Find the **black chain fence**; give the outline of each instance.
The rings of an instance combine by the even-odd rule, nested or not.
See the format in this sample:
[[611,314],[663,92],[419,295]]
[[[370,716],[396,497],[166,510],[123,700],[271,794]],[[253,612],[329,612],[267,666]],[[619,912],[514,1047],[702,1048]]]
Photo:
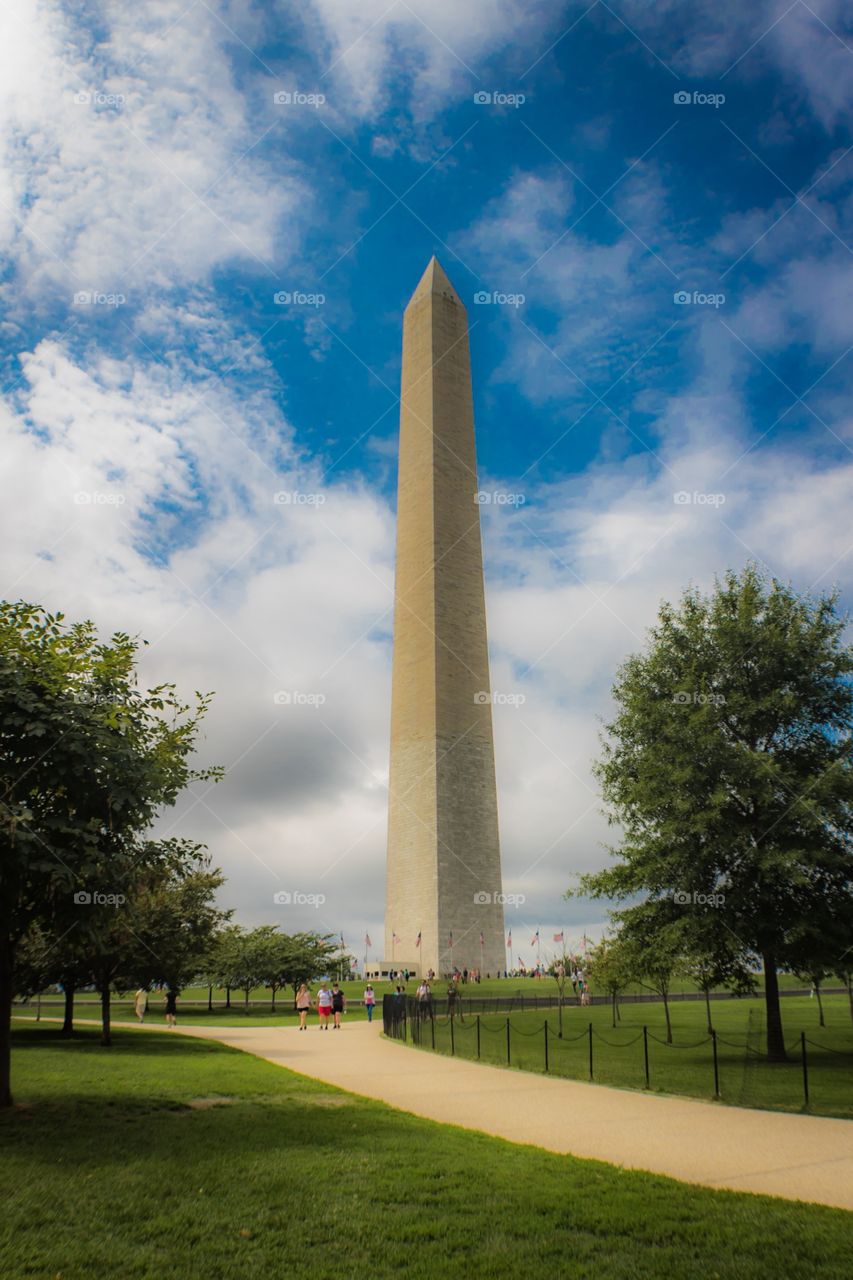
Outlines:
[[[459,997],[448,1006],[447,997],[434,997],[424,1000],[398,993],[383,996],[384,1034],[430,1051],[577,1078],[580,1053],[588,1080],[613,1084],[613,1071],[603,1070],[613,1053],[633,1049],[637,1077],[628,1083],[650,1089],[654,1081],[650,1045],[670,1052],[708,1050],[697,1067],[707,1066],[707,1093],[722,1099],[720,1049],[732,1050],[743,1063],[742,1080],[727,1082],[726,1101],[755,1106],[785,1105],[783,1099],[763,1096],[757,1070],[767,1062],[763,1049],[763,1019],[750,1014],[748,1029],[740,1042],[713,1030],[704,1037],[687,1043],[663,1038],[644,1025],[630,1040],[615,1040],[601,1034],[591,1021],[579,1031],[567,1030],[568,1016],[557,1024],[546,1018],[542,1024],[534,1027],[514,1023],[508,1012],[504,1018],[489,1017],[487,1010],[471,1012]],[[802,1108],[810,1108],[809,1047],[838,1056],[853,1068],[853,1045],[846,1051],[812,1040],[802,1031],[796,1040],[785,1046],[789,1066],[797,1067]],[[573,1054],[572,1069],[567,1072],[561,1059]],[[528,996],[523,1009],[533,1011],[540,1006],[531,1006]],[[853,1098],[853,1074],[847,1078]],[[570,1006],[563,1004],[563,1015],[567,1014]],[[573,1010],[572,1023],[579,1014]]]

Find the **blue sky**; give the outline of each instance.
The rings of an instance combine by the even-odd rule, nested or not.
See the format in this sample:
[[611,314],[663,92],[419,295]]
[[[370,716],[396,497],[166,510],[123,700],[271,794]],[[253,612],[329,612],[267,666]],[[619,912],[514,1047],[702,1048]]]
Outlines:
[[[616,665],[642,642],[659,600],[752,557],[802,589],[850,591],[851,180],[849,19],[839,1],[614,4],[313,0],[297,5],[161,0],[136,13],[126,5],[11,2],[2,21],[0,232],[4,244],[2,428],[7,479],[4,591],[147,636],[145,675],[218,691],[204,752],[231,767],[227,781],[182,803],[175,828],[208,840],[241,918],[380,935],[389,699],[394,487],[402,307],[435,252],[469,309],[481,486],[524,500],[483,509],[494,686],[525,698],[495,712],[506,887],[525,896],[516,931],[601,929],[601,908],[559,901],[573,874],[602,864],[607,834],[589,770]],[[271,893],[285,886],[326,894],[324,907],[276,917]],[[323,695],[309,704],[273,702],[280,690]]]

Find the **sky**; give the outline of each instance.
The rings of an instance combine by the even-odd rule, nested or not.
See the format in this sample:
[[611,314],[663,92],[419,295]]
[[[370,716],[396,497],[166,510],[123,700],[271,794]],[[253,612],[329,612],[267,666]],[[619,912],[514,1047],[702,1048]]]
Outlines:
[[522,901],[506,910],[516,960],[532,961],[537,927],[545,952],[603,931],[605,906],[562,896],[580,874],[606,865],[613,839],[592,773],[618,664],[645,645],[660,602],[752,560],[804,592],[839,588],[845,608],[853,587],[851,379],[853,170],[849,135],[853,40],[842,0],[559,2],[555,0],[301,0],[153,0],[145,4],[7,0],[0,15],[0,184],[3,524],[0,591],[145,639],[140,678],[215,693],[198,760],[226,766],[224,781],[194,785],[159,828],[202,841],[229,878],[221,896],[240,922],[341,933],[355,955],[382,949],[397,455],[402,309],[434,253],[469,310],[484,542],[494,712],[504,889]]

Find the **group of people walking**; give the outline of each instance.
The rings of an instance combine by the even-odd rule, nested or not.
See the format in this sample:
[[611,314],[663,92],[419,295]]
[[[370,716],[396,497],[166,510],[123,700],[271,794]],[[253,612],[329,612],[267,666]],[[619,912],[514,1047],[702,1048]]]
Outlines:
[[[167,1027],[175,1028],[177,1020],[177,991],[171,987],[164,991],[164,1009]],[[136,1016],[140,1024],[144,1024],[144,1019],[149,1007],[149,991],[145,988],[141,988],[136,991],[134,999],[134,1008]]]
[[[295,1006],[299,1017],[299,1031],[307,1030],[307,1017],[313,1007],[319,1016],[319,1026],[321,1030],[328,1030],[331,1018],[333,1029],[340,1029],[342,1016],[346,1009],[346,997],[337,983],[333,983],[330,988],[327,982],[322,980],[315,1000],[306,983],[301,984],[296,996]],[[368,983],[364,993],[364,1003],[367,1013],[367,1020],[371,1022],[376,1000],[373,986]]]

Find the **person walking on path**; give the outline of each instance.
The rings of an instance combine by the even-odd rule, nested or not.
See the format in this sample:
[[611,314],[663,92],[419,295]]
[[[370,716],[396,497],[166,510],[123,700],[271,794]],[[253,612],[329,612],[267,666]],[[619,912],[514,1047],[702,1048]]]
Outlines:
[[423,980],[417,990],[417,998],[420,1018],[425,1019],[429,1016],[431,999],[431,992],[429,984],[426,980]]
[[143,1024],[145,1012],[147,1011],[148,995],[146,988],[141,988],[135,993],[134,1004],[135,1012],[140,1024]]
[[176,1020],[177,1010],[176,1005],[177,995],[177,991],[170,987],[167,991],[165,997],[165,1014],[167,1026],[171,1028],[176,1027]]
[[341,1025],[341,1017],[345,1007],[345,999],[344,994],[337,984],[333,984],[332,993],[333,1025],[333,1029],[340,1029]]
[[451,978],[447,988],[448,1012],[448,1017],[453,1018],[458,1013],[461,1021],[465,1021],[461,1011],[461,1003],[456,985]]
[[375,993],[372,984],[368,983],[364,991],[363,1001],[367,1014],[367,1021],[372,1022],[373,1013],[376,1002]]
[[328,1030],[329,1017],[332,1011],[332,994],[328,987],[326,980],[323,980],[318,991],[317,1002],[317,1009],[320,1020],[320,1030]]
[[295,1006],[299,1016],[299,1031],[307,1030],[306,1022],[308,1013],[311,1005],[311,996],[307,985],[303,982],[300,986],[296,997]]

